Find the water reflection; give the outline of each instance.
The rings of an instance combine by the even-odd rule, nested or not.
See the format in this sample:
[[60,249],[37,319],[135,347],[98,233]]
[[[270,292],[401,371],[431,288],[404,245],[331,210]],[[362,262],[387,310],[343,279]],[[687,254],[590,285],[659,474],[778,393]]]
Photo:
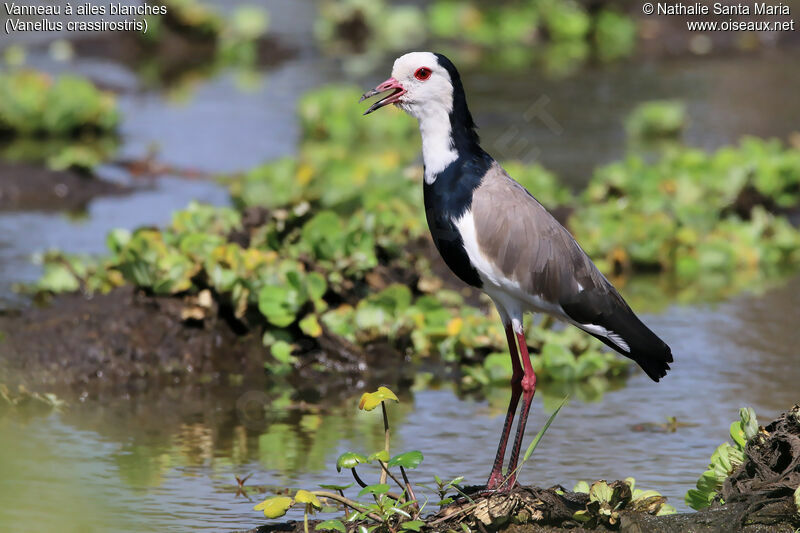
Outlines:
[[[265,397],[257,416],[244,416],[237,403],[247,389],[200,389],[162,389],[137,396],[75,401],[64,411],[30,419],[0,414],[0,529],[11,531],[214,531],[251,528],[262,520],[247,499],[236,496],[235,476],[254,475],[247,481],[252,497],[274,486],[313,487],[319,483],[348,482],[347,473],[337,474],[332,463],[345,450],[369,453],[382,447],[382,424],[376,413],[358,413],[354,402],[360,391],[342,391],[309,404],[289,391],[255,391]],[[637,477],[637,487],[659,489],[680,509],[683,495],[705,468],[712,450],[723,441],[740,405],[752,405],[764,422],[799,400],[800,365],[797,361],[800,279],[759,296],[745,295],[727,303],[689,307],[654,297],[654,280],[642,278],[624,289],[635,307],[666,311],[646,321],[672,345],[676,361],[673,372],[658,386],[638,372],[624,386],[595,379],[577,388],[542,383],[533,407],[529,439],[565,394],[572,396],[520,478],[523,483],[570,485],[579,479]],[[538,160],[576,187],[586,182],[595,166],[620,157],[625,149],[622,117],[640,101],[666,97],[687,99],[692,119],[685,138],[690,145],[715,148],[746,134],[786,136],[797,129],[798,50],[768,56],[684,59],[655,64],[643,60],[581,71],[558,81],[533,72],[504,73],[502,78],[467,68],[463,74],[486,147],[500,159]],[[236,72],[215,69],[213,78],[192,79],[187,92],[174,94],[142,89],[136,71],[116,63],[83,57],[68,65],[56,65],[32,51],[31,64],[49,71],[74,70],[121,90],[123,158],[141,157],[156,143],[165,163],[212,172],[234,172],[294,151],[297,137],[294,103],[302,92],[327,82],[344,82],[367,86],[386,75],[393,58],[385,58],[365,80],[346,74],[335,60],[321,59],[311,43],[312,2],[272,0],[275,32],[299,53],[290,60],[256,76],[258,83],[243,93]],[[426,459],[413,478],[428,482],[433,474],[449,478],[465,473],[468,484],[485,482],[510,393],[506,387],[487,388],[476,394],[459,394],[447,378],[419,383],[390,412],[395,434],[393,450],[421,449]],[[108,229],[162,223],[192,199],[219,205],[229,202],[224,187],[212,183],[162,178],[153,189],[122,198],[93,200],[85,219],[67,224],[60,214],[0,214],[0,299],[8,296],[13,282],[33,281],[40,273],[29,261],[31,253],[55,246],[71,252],[101,253]],[[664,423],[669,415],[688,424],[671,433],[635,431],[636,425]],[[520,118],[542,96],[555,124]],[[725,281],[702,284],[727,297]],[[691,289],[677,294],[679,300],[696,301]]]
[[[109,398],[73,404],[64,411],[26,421],[9,415],[0,419],[0,501],[0,522],[20,531],[44,525],[38,508],[53,500],[69,511],[64,521],[78,530],[104,530],[112,522],[114,531],[142,531],[160,527],[212,531],[251,527],[261,522],[250,501],[236,494],[235,476],[253,475],[246,483],[252,499],[275,487],[314,487],[320,483],[349,483],[348,472],[337,474],[333,463],[340,453],[350,450],[367,454],[382,448],[383,430],[379,412],[357,411],[358,390],[343,390],[312,403],[290,391],[255,391],[235,388],[199,389],[166,389],[126,399]],[[637,371],[622,388],[566,389],[542,383],[535,399],[528,440],[567,391],[572,397],[521,474],[521,482],[545,486],[560,483],[568,487],[579,479],[636,477],[638,487],[659,489],[680,509],[686,510],[681,497],[705,468],[712,450],[727,437],[728,427],[742,405],[753,406],[764,423],[799,400],[800,365],[796,365],[797,309],[800,304],[800,277],[785,287],[711,306],[671,307],[664,314],[645,318],[672,345],[676,362],[670,375],[657,385]],[[388,408],[393,430],[393,453],[418,448],[426,457],[412,479],[427,483],[435,474],[445,478],[465,474],[467,483],[482,483],[492,460],[510,391],[504,386],[484,390],[479,394],[458,394],[450,378],[421,373],[425,378],[401,394],[401,403]],[[263,399],[259,418],[236,407],[241,396],[255,392]],[[673,432],[640,430],[664,422],[672,415],[679,423]],[[361,475],[372,480],[378,473],[365,468]]]

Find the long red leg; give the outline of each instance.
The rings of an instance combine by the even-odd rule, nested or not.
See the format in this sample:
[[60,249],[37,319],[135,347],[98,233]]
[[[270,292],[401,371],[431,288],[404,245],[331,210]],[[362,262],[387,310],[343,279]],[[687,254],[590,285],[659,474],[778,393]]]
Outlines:
[[528,416],[535,391],[536,383],[536,376],[533,369],[527,347],[526,340],[524,334],[520,332],[516,334],[519,345],[520,355],[525,368],[523,377],[520,384],[523,392],[523,399],[521,411],[516,434],[512,449],[508,468],[509,478],[505,488],[510,489],[515,485],[517,476],[515,471],[517,464],[523,439]]
[[513,370],[511,381],[512,392],[496,456],[490,476],[486,486],[487,490],[493,490],[499,487],[503,480],[502,468],[504,460],[504,456],[508,440],[520,397],[522,393],[523,389],[521,384],[524,374],[517,349],[515,337],[511,325],[507,325],[505,329]]

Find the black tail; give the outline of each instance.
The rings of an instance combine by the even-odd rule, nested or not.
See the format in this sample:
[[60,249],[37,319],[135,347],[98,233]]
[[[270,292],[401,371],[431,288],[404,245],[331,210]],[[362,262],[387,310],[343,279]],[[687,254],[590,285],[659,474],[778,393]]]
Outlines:
[[[654,333],[640,320],[617,292],[612,287],[610,291],[584,291],[580,293],[581,297],[567,304],[562,303],[562,307],[570,318],[579,324],[586,326],[582,328],[619,353],[634,360],[650,378],[657,382],[665,376],[673,359],[670,347]],[[590,330],[599,327],[605,329],[606,335]]]
[[603,327],[617,334],[628,347],[630,351],[626,351],[623,346],[616,344],[613,337],[591,334],[607,345],[623,355],[632,359],[641,367],[650,378],[657,382],[668,373],[669,365],[673,360],[670,347],[654,333],[628,308],[629,314],[625,317],[617,317],[616,313],[609,319]]

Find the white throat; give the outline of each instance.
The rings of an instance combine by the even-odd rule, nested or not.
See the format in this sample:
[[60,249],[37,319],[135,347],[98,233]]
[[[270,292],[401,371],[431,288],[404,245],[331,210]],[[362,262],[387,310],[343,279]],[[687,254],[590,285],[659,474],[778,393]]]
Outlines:
[[451,131],[450,119],[448,110],[440,105],[428,105],[417,114],[421,135],[423,159],[425,167],[425,183],[432,184],[436,179],[437,175],[443,171],[448,165],[457,159],[458,155],[454,147]]

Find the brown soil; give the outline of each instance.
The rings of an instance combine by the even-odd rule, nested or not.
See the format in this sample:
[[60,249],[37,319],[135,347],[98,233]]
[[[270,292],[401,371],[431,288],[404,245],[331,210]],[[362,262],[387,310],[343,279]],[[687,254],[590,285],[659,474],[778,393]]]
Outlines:
[[[272,378],[263,366],[270,356],[262,344],[260,328],[251,330],[229,318],[226,310],[217,308],[216,303],[198,315],[198,307],[192,298],[153,296],[126,286],[108,294],[90,297],[80,294],[59,295],[47,307],[34,307],[0,316],[0,382],[12,387],[20,384],[32,391],[66,393],[70,391],[83,391],[98,394],[114,391],[118,394],[154,386],[199,383],[228,383],[232,378],[245,386],[262,387]],[[380,345],[358,348],[331,334],[299,346],[302,355],[296,371],[286,378],[299,393],[319,397],[374,384],[398,384],[409,380],[402,356]],[[374,368],[368,379],[362,373],[366,367]],[[336,372],[324,371],[323,366]]]
[[119,195],[131,192],[128,187],[71,171],[53,171],[41,166],[0,162],[0,211],[36,210],[53,211],[57,210],[76,211],[84,209],[93,198],[101,196]]

